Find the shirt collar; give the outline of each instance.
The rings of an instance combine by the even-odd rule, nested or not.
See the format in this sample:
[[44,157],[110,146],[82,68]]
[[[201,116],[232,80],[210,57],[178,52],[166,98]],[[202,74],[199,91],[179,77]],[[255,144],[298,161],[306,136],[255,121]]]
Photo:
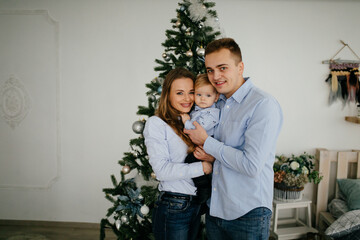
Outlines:
[[[198,111],[204,109],[200,107],[196,105],[195,105],[195,109],[193,110]],[[215,102],[213,105],[208,108],[215,108]]]
[[[245,81],[236,91],[230,98],[232,98],[239,103],[241,102],[252,88],[253,86],[253,84],[249,77],[244,78]],[[225,96],[226,95],[221,94],[219,98],[219,100],[225,101],[226,103],[227,99]]]

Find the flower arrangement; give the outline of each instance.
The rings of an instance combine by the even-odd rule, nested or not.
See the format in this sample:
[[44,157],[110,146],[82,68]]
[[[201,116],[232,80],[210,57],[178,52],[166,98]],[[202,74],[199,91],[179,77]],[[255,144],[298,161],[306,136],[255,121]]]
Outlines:
[[293,155],[290,157],[280,156],[276,156],[273,168],[274,170],[274,179],[275,187],[279,189],[303,189],[304,185],[308,182],[313,182],[317,184],[321,181],[322,177],[318,171],[314,170],[315,166],[313,162],[314,156],[305,153],[298,156]]
[[301,193],[304,188],[304,185],[308,182],[313,182],[317,184],[321,181],[322,177],[318,171],[314,170],[315,166],[313,162],[314,156],[305,153],[298,156],[293,155],[290,157],[286,157],[282,155],[275,157],[275,161],[273,166],[274,174],[274,198],[278,200],[286,201],[299,200],[303,197]]

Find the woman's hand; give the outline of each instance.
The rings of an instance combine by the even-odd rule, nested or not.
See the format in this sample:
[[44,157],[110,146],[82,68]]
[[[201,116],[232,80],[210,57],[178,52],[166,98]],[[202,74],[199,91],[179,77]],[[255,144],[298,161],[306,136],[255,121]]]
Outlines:
[[211,173],[212,171],[212,164],[210,162],[202,161],[203,171],[205,175],[207,175]]
[[204,151],[202,147],[199,146],[198,145],[193,153],[194,155],[197,159],[212,163],[213,163],[215,159],[212,155],[208,154]]

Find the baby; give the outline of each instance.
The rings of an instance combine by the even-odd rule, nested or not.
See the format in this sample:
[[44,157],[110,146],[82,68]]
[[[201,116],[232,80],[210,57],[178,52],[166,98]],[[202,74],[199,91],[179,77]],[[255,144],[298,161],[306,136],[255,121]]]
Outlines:
[[[190,114],[182,114],[181,117],[183,122],[186,129],[195,129],[195,126],[193,124],[194,121],[198,122],[206,131],[209,136],[211,136],[214,134],[214,130],[219,120],[219,114],[220,110],[214,106],[219,97],[219,94],[216,90],[211,84],[206,74],[201,74],[197,76],[195,84],[195,108]],[[199,202],[204,203],[210,197],[211,193],[211,175],[204,175],[199,177],[193,178],[194,183],[197,188],[197,194]],[[194,157],[193,153],[189,153],[185,160],[185,163],[191,163],[195,162],[200,161]]]

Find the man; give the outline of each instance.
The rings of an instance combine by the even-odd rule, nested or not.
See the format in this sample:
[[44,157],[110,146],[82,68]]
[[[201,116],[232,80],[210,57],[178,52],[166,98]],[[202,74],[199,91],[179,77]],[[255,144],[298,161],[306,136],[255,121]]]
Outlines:
[[199,157],[200,152],[204,151],[215,158],[213,169],[212,192],[211,198],[208,202],[211,209],[206,216],[206,224],[207,236],[209,240],[234,239],[268,239],[270,224],[273,194],[273,165],[277,139],[282,125],[283,119],[281,108],[278,103],[273,97],[254,86],[251,80],[243,77],[244,65],[239,47],[233,39],[223,38],[212,42],[207,46],[205,56],[205,63],[209,80],[221,95],[217,105],[220,109],[220,120],[213,137],[208,136],[203,128],[195,122],[196,130],[184,130],[190,137],[195,144],[203,147],[197,148],[195,156]]

